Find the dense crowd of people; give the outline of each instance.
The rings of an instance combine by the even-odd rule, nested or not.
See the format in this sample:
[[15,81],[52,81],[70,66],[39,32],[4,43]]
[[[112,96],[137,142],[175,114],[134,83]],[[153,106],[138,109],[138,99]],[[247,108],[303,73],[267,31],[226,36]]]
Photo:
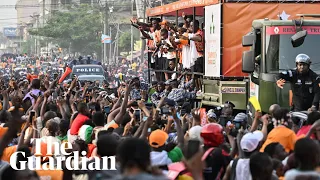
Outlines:
[[[320,112],[313,108],[306,112],[292,112],[275,104],[270,107],[269,112],[255,112],[252,121],[246,113],[236,113],[237,107],[230,101],[225,102],[223,106],[210,109],[199,108],[194,102],[196,95],[201,89],[201,80],[198,76],[188,72],[203,72],[203,33],[197,20],[193,21],[192,17],[184,16],[185,22],[175,27],[166,21],[151,18],[151,25],[132,20],[133,25],[138,28],[148,41],[150,62],[128,61],[124,59],[118,66],[104,66],[106,79],[101,83],[94,81],[81,81],[75,76],[60,80],[65,70],[75,65],[92,63],[90,57],[68,60],[67,66],[62,59],[44,61],[40,58],[30,58],[25,54],[12,59],[6,59],[0,73],[4,77],[0,79],[0,158],[0,179],[20,180],[24,179],[79,180],[90,179],[167,180],[272,180],[276,179],[295,180],[320,180]],[[155,80],[149,81],[148,72],[149,65],[157,70],[169,70],[164,72],[156,72]],[[27,65],[26,71],[16,70],[22,63]],[[57,144],[62,148],[50,148]],[[50,65],[44,64],[51,61]],[[52,64],[57,64],[55,69]]]
[[[104,82],[102,86],[88,82],[80,82],[76,77],[69,81],[58,84],[59,75],[53,78],[48,74],[44,75],[32,76],[24,79],[11,77],[7,80],[1,79],[0,148],[0,178],[5,179],[50,179],[54,180],[67,179],[190,179],[198,180],[203,179],[239,179],[267,180],[276,179],[296,180],[305,179],[319,179],[320,151],[319,143],[320,137],[320,113],[316,111],[311,111],[305,114],[301,113],[292,113],[278,105],[272,105],[268,114],[262,115],[260,111],[255,113],[252,124],[249,124],[248,116],[244,113],[234,114],[235,105],[231,102],[227,102],[221,107],[205,111],[201,108],[197,107],[190,101],[194,96],[194,91],[189,90],[194,84],[191,75],[184,74],[177,78],[169,81],[155,81],[150,84],[142,77],[144,64],[134,65],[124,61],[121,66],[128,73],[123,75],[114,67],[110,67],[110,73],[115,77]],[[72,143],[72,149],[66,147],[64,151],[70,153],[64,157],[78,155],[89,160],[73,159],[72,165],[78,164],[82,167],[88,166],[97,159],[116,156],[116,169],[111,169],[111,164],[105,165],[103,161],[99,161],[99,166],[108,166],[109,170],[68,169],[63,162],[60,170],[58,163],[54,163],[55,169],[46,169],[50,161],[50,157],[57,159],[62,154],[55,149],[49,154],[48,145],[57,143],[63,146],[65,142]],[[40,157],[42,166],[34,171],[36,165],[33,160]],[[40,144],[41,153],[36,153],[36,148]],[[14,152],[23,152],[26,154],[15,156]],[[14,169],[12,163],[16,163],[16,167],[23,170]],[[181,78],[190,79],[182,82]],[[22,162],[28,162],[23,167]]]

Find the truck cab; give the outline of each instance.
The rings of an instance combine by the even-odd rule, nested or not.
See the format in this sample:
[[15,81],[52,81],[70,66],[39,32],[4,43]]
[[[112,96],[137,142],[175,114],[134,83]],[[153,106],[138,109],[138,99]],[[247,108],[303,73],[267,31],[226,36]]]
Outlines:
[[267,112],[271,104],[279,104],[280,106],[289,108],[292,104],[292,96],[290,84],[286,83],[283,89],[278,88],[276,84],[279,73],[289,69],[294,70],[296,66],[295,62],[295,58],[298,54],[303,53],[308,55],[311,57],[312,63],[310,68],[319,75],[320,73],[320,66],[319,51],[317,48],[320,44],[320,20],[305,20],[302,15],[300,20],[272,20],[266,19],[254,20],[252,23],[252,31],[243,37],[242,42],[242,46],[246,47],[250,47],[250,50],[243,52],[242,59],[242,71],[250,74],[250,97],[254,96],[259,100],[262,112]]

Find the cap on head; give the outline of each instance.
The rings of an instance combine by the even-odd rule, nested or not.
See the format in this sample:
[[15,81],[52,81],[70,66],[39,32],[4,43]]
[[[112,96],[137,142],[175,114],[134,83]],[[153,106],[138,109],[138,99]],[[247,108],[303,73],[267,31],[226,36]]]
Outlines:
[[161,130],[156,130],[152,132],[149,137],[149,144],[151,147],[158,148],[164,145],[165,145],[166,142],[168,138],[169,137],[167,133]]
[[295,62],[298,63],[304,63],[310,65],[311,63],[311,59],[308,55],[304,54],[298,54],[296,57],[296,58]]
[[201,142],[203,141],[201,137],[201,135],[202,127],[198,125],[196,126],[192,126],[194,127],[190,128],[189,133],[189,138],[192,139],[196,139],[200,141]]
[[248,116],[244,113],[239,113],[235,116],[234,121],[236,122],[240,122],[247,121]]
[[207,117],[211,119],[217,119],[217,115],[215,114],[214,110],[210,109],[207,114]]
[[231,101],[227,101],[226,100],[225,105],[228,105],[230,107],[235,108],[235,107],[234,103],[230,102]]
[[255,132],[250,132],[244,135],[241,140],[240,145],[241,149],[245,152],[252,152],[257,149],[258,146],[260,142],[263,138],[263,133],[260,131],[253,131]]
[[220,124],[214,123],[211,123],[204,125],[201,131],[201,136],[203,139],[204,145],[206,146],[213,147],[217,147],[221,145],[224,141],[223,128]]

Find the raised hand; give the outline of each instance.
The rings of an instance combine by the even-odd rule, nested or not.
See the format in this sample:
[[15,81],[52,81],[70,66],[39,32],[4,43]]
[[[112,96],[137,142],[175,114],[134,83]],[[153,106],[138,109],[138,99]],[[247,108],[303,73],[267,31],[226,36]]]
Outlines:
[[279,79],[279,81],[278,79],[276,83],[279,88],[283,89],[283,87],[286,82],[287,81],[283,79]]

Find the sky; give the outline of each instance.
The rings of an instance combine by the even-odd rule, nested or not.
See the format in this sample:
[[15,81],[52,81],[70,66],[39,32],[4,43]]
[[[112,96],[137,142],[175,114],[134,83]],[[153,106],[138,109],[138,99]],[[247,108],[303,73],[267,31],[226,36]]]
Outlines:
[[[16,27],[17,21],[17,11],[15,9],[14,5],[16,4],[17,0],[0,0],[0,29],[1,33],[3,31],[3,27]],[[9,7],[3,7],[3,5],[10,5],[10,9]]]

